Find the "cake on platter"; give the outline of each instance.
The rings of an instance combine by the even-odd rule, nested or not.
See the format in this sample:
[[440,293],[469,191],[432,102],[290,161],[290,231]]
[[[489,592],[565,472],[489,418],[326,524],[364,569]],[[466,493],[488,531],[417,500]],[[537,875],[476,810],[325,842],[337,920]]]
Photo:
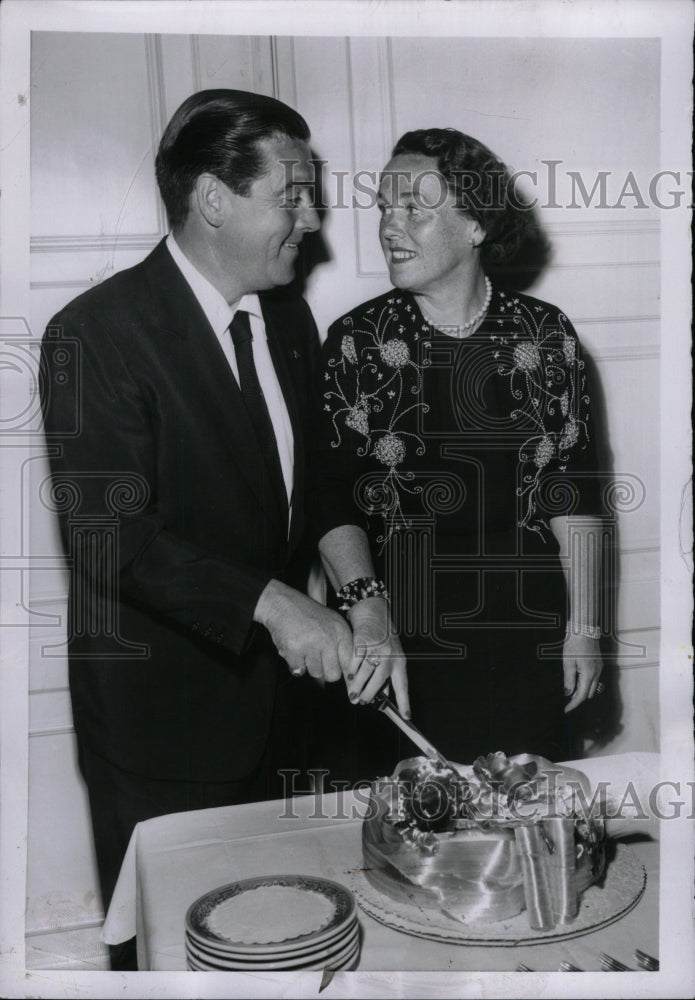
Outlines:
[[377,780],[372,787],[370,803],[362,828],[364,874],[373,888],[395,900],[407,899],[424,910],[437,910],[463,923],[504,921],[526,910],[529,928],[543,930],[572,922],[578,914],[582,893],[605,873],[604,822],[593,804],[589,781],[582,772],[530,754],[508,758],[499,752],[478,758],[472,766],[454,765],[456,773],[444,764],[425,757],[415,757],[400,761],[391,777]]

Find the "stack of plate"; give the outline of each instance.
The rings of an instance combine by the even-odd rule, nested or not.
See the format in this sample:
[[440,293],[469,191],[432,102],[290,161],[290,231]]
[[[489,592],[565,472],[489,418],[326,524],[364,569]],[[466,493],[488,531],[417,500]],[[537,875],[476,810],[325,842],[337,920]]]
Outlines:
[[189,969],[200,971],[237,971],[355,969],[360,946],[356,904],[352,892],[337,883],[312,876],[278,875],[245,879],[211,891],[192,904],[186,915],[186,955]]

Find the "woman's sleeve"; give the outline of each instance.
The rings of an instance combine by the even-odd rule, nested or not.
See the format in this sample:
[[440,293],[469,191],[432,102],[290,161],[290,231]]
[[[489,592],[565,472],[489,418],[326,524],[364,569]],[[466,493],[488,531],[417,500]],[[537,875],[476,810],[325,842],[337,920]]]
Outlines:
[[554,457],[542,470],[537,503],[546,517],[562,515],[599,516],[603,513],[602,494],[606,481],[605,470],[601,470],[599,458],[598,423],[594,412],[598,404],[587,371],[587,366],[578,337],[571,323],[563,318],[557,343],[546,355],[546,380],[551,390],[545,416],[546,438]]
[[317,517],[319,537],[323,537],[328,531],[346,524],[355,525],[368,531],[368,519],[359,502],[360,484],[366,472],[366,458],[370,443],[369,426],[369,409],[360,393],[360,378],[354,337],[343,320],[331,325],[321,353],[317,397],[318,409],[316,417]]

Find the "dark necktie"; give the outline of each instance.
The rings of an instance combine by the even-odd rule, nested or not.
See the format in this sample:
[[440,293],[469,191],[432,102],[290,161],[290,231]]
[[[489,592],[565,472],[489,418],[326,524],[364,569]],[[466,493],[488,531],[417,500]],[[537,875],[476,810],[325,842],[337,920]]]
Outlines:
[[229,327],[235,349],[241,394],[248,413],[257,433],[271,488],[277,495],[283,512],[287,515],[287,494],[274,430],[259,380],[253,357],[252,336],[247,311],[237,310]]

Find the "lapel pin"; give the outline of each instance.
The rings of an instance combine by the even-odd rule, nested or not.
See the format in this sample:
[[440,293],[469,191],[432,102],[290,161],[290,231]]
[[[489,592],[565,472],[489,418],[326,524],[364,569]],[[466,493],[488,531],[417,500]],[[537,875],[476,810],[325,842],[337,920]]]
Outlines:
[[295,360],[299,360],[300,359],[300,355],[296,349],[293,349],[293,357]]

